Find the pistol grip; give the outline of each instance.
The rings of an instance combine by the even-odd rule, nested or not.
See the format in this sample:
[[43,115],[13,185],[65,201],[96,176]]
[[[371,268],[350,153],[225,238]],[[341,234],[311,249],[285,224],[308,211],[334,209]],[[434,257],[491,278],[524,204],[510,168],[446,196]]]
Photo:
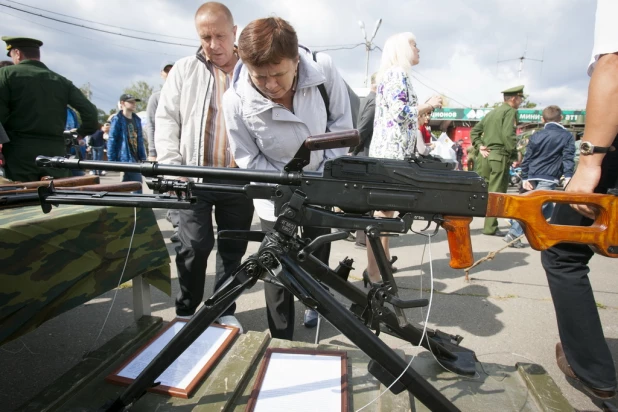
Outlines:
[[455,269],[464,269],[470,267],[474,263],[470,233],[470,225],[472,217],[445,216],[441,226],[446,230],[450,253],[451,255],[450,266]]

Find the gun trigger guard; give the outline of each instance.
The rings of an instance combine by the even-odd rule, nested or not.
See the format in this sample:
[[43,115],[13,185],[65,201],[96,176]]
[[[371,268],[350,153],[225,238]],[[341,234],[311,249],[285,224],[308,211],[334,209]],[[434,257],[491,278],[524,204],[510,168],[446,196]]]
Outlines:
[[[424,228],[419,231],[415,231],[414,228],[413,230],[411,224],[410,226],[410,230],[412,233],[427,237],[432,237],[436,235],[438,233],[440,226],[439,222],[443,221],[444,219],[440,216],[433,216],[432,218],[427,220],[427,224],[425,228]],[[436,223],[436,226],[432,233],[423,233],[429,229],[432,223]]]

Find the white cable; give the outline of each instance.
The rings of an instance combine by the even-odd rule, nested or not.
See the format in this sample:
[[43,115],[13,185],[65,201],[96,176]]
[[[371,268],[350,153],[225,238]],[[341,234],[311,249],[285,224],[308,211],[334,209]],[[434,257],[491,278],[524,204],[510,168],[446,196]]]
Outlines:
[[[420,341],[417,346],[420,346],[426,334],[427,326],[432,304],[433,294],[433,282],[434,284],[431,250],[431,236],[428,236],[429,251],[430,273],[431,284],[429,302],[428,309]],[[406,367],[398,377],[394,380],[392,384],[381,393],[373,400],[355,412],[359,412],[366,408],[370,405],[374,403],[387,392],[389,391],[394,384],[398,382],[411,366],[412,363],[416,355],[413,355],[410,361]]]
[[136,230],[137,216],[137,208],[134,208],[134,224],[127,253],[122,271],[116,288],[107,314],[99,332],[97,337],[91,347],[86,353],[86,355],[93,351],[102,333],[110,315],[120,286],[124,275],[132,247],[132,243],[134,239],[134,235]]

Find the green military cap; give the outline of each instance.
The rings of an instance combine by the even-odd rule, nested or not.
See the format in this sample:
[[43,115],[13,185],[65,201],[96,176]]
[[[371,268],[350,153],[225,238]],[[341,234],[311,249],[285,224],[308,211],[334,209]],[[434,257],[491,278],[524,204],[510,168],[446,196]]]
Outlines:
[[521,86],[516,86],[505,90],[500,93],[502,93],[506,96],[522,96],[523,98],[524,94],[523,89],[524,89],[524,85],[519,85]]
[[10,56],[10,51],[14,48],[26,47],[29,48],[38,48],[42,46],[43,42],[39,40],[31,38],[22,37],[18,37],[2,36],[0,39],[6,43],[7,56]]

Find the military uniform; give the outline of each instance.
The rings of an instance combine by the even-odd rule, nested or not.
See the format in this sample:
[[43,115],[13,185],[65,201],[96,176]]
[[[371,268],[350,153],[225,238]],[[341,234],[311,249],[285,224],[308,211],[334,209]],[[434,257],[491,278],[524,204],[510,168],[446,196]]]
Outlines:
[[[26,59],[13,66],[9,66],[0,70],[0,119],[11,141],[3,146],[3,152],[5,156],[7,178],[18,181],[29,181],[38,180],[45,175],[60,177],[69,176],[70,171],[59,169],[39,169],[34,162],[37,155],[64,156],[66,152],[63,134],[67,115],[67,105],[74,107],[81,115],[82,125],[77,133],[84,136],[94,132],[98,129],[97,109],[72,82],[47,68],[45,64],[37,60]],[[7,44],[8,56],[13,49],[39,47],[43,43],[34,39],[1,37]]]
[[[475,171],[485,178],[488,183],[488,191],[506,193],[508,186],[510,164],[517,158],[516,134],[517,110],[512,107],[505,102],[501,105],[487,114],[472,130],[471,136],[474,147],[477,154],[475,166]],[[483,233],[489,235],[497,234],[498,226],[497,217],[487,217],[485,221]],[[506,96],[523,96],[523,86],[518,86],[501,92]],[[480,153],[480,146],[486,146],[490,151],[489,156],[485,159]]]

